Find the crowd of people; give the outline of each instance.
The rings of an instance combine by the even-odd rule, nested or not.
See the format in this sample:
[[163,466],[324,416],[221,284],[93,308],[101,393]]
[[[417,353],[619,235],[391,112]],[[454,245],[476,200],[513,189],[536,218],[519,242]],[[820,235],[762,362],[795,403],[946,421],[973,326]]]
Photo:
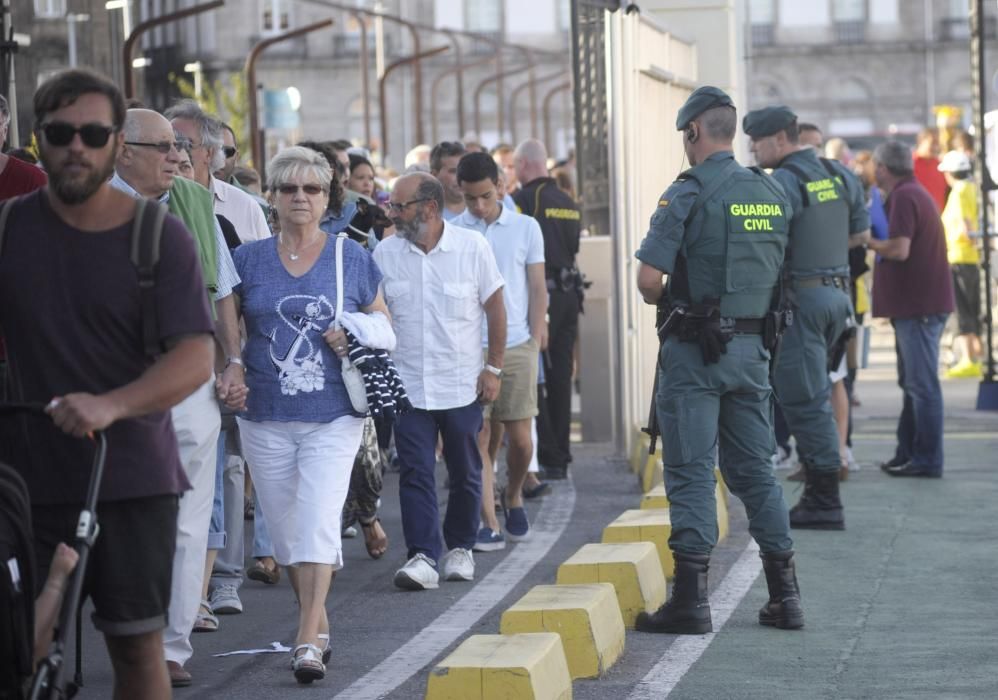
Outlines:
[[[27,481],[41,582],[48,581],[39,619],[50,622],[36,649],[44,651],[59,588],[76,563],[65,555],[85,489],[90,433],[104,430],[110,446],[98,506],[101,530],[87,570],[85,593],[94,602],[93,624],[104,634],[115,671],[115,697],[167,697],[171,686],[190,685],[191,634],[219,631],[223,615],[244,611],[239,592],[245,577],[272,585],[286,574],[298,600],[298,625],[290,667],[300,684],[322,679],[332,651],[326,599],[344,560],[342,539],[362,532],[368,555],[380,559],[391,545],[378,516],[384,470],[398,470],[406,563],[394,575],[394,585],[411,591],[437,588],[440,581],[473,581],[476,552],[492,552],[531,537],[524,499],[541,497],[567,476],[574,347],[583,281],[575,265],[581,222],[578,206],[553,178],[545,146],[535,139],[487,152],[477,144],[453,141],[413,148],[401,175],[376,166],[367,150],[344,140],[312,140],[279,150],[267,165],[265,181],[242,162],[232,128],[190,99],[158,112],[124,97],[107,78],[82,68],[57,74],[39,88],[33,101],[38,164],[0,156],[3,242],[0,264],[0,328],[5,341],[3,401],[44,403],[46,416],[21,416],[0,426],[3,455]],[[436,476],[441,459],[446,468],[447,512],[439,517]],[[507,479],[499,489],[499,450],[505,442]],[[252,553],[243,552],[246,522],[252,522]],[[11,116],[1,102],[4,127]]]
[[[81,437],[104,430],[111,445],[98,509],[101,531],[87,571],[86,588],[114,665],[116,697],[167,697],[171,686],[190,685],[191,634],[219,631],[220,616],[244,611],[239,592],[245,578],[275,585],[286,574],[299,604],[291,670],[300,684],[323,679],[333,643],[325,602],[344,560],[342,539],[361,532],[368,555],[380,559],[391,546],[378,514],[385,468],[397,470],[406,563],[394,573],[394,586],[415,592],[475,578],[475,557],[531,537],[524,499],[541,497],[568,475],[574,350],[585,283],[576,265],[581,223],[569,162],[552,171],[545,145],[535,139],[486,151],[477,144],[448,141],[412,149],[401,174],[377,166],[368,151],[345,140],[309,140],[281,150],[267,163],[266,179],[242,163],[234,130],[193,101],[181,100],[162,113],[124,99],[114,84],[89,70],[70,70],[46,80],[33,99],[39,166],[0,154],[0,326],[4,343],[3,400],[45,403],[47,416],[24,416],[0,426],[3,455],[27,481],[40,573],[41,654],[64,583],[76,562],[65,545],[73,535],[92,447]],[[859,352],[853,331],[867,313],[890,320],[895,332],[903,403],[895,455],[881,466],[892,477],[942,476],[942,396],[936,368],[946,317],[957,309],[959,357],[948,376],[981,376],[980,274],[969,137],[958,134],[940,160],[937,135],[927,130],[914,151],[895,141],[855,155],[783,106],[750,111],[741,124],[760,170],[743,168],[733,158],[736,112],[730,96],[707,86],[695,91],[676,117],[691,166],[663,195],[640,250],[639,290],[663,311],[658,408],[677,577],[669,602],[636,622],[643,631],[699,634],[712,630],[705,582],[717,531],[714,521],[714,463],[748,510],[750,530],[759,543],[770,594],[759,623],[789,629],[804,625],[789,529],[845,529],[839,483],[852,468],[850,417]],[[798,504],[788,510],[772,467],[792,462],[792,435],[805,488]],[[437,476],[441,460],[446,470],[447,512],[439,514]],[[245,522],[252,522],[252,553],[244,552]],[[506,480],[500,489],[498,462],[505,444]],[[0,132],[11,117],[0,100]],[[864,274],[873,266],[872,303]]]

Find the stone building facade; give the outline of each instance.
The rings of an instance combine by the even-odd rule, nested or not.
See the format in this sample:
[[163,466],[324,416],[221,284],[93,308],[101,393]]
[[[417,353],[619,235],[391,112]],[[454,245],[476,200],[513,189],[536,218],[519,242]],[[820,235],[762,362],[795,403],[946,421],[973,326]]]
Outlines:
[[[968,0],[808,0],[748,0],[746,23],[746,65],[749,108],[782,103],[793,107],[801,121],[814,122],[824,129],[826,136],[842,136],[863,146],[892,135],[911,135],[923,126],[935,124],[934,105],[954,105],[964,109],[964,126],[970,123],[971,90]],[[998,107],[993,76],[998,68],[998,50],[995,45],[998,10],[994,2],[986,2],[987,109]]]
[[[400,166],[404,152],[422,140],[471,138],[489,145],[534,135],[545,138],[544,106],[554,155],[565,155],[573,137],[568,41],[570,2],[565,0],[340,0],[331,4],[323,0],[228,0],[223,7],[148,32],[135,48],[137,97],[156,109],[163,109],[179,96],[170,74],[223,83],[242,70],[251,48],[262,40],[330,17],[335,25],[268,47],[256,65],[263,121],[277,127],[265,130],[269,151],[302,138],[365,140],[360,67],[360,26],[353,16],[335,5],[382,11],[437,30],[419,30],[421,50],[447,46],[447,52],[422,61],[422,135],[416,125],[413,71],[407,66],[391,72],[385,82],[389,164]],[[78,63],[95,67],[120,81],[123,74],[121,48],[125,19],[119,5],[128,4],[130,27],[150,17],[200,4],[203,0],[120,0],[108,11],[105,0],[14,0],[14,23],[32,36],[32,45],[17,58],[22,134],[30,125],[30,97],[39,80],[68,64],[68,13],[87,13],[91,19],[76,26]],[[394,22],[383,21],[381,57],[376,49],[378,30],[373,20],[367,23],[370,91],[369,102],[372,142],[381,143],[377,71],[414,51],[409,31]],[[497,122],[496,81],[481,83],[496,73],[495,63],[486,60],[495,53],[489,41],[456,35],[456,39],[439,29],[476,32],[507,44],[502,53],[503,112],[510,114],[515,92],[515,120],[506,115],[501,134]],[[267,108],[275,94],[293,86],[299,106],[294,119],[273,119]],[[456,103],[455,40],[459,43],[464,69],[464,134],[460,130]],[[530,119],[530,100],[528,60],[538,81],[534,91],[536,127]],[[476,91],[480,108],[479,129],[475,124]]]

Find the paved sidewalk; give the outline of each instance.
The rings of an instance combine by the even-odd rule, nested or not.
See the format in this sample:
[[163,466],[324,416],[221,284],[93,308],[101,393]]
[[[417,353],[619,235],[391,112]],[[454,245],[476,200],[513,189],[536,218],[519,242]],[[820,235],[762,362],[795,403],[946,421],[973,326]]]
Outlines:
[[[998,535],[995,528],[998,511],[998,414],[975,411],[976,381],[944,381],[946,471],[943,480],[897,479],[881,473],[875,464],[893,455],[895,423],[902,396],[894,381],[891,339],[883,329],[874,336],[873,368],[860,374],[858,393],[863,403],[855,412],[854,454],[864,467],[842,486],[848,529],[843,533],[795,532],[800,584],[807,615],[807,628],[795,634],[763,629],[756,624],[756,612],[765,600],[765,585],[761,575],[716,640],[670,695],[678,698],[998,698]],[[798,486],[783,482],[789,503],[798,500]]]

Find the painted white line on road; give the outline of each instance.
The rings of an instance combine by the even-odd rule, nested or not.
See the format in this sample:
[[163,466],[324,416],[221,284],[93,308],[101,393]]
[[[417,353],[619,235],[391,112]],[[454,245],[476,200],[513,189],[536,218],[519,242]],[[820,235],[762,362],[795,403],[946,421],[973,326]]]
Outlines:
[[703,654],[747,593],[762,569],[758,546],[750,539],[748,545],[710,598],[713,627],[715,632],[704,635],[677,637],[657,663],[638,684],[629,696],[627,700],[660,700],[672,692],[686,673]]
[[462,636],[505,597],[549,551],[564,531],[572,516],[576,495],[571,478],[557,483],[551,494],[545,497],[543,506],[531,526],[532,533],[529,541],[516,544],[508,556],[471,590],[420,632],[366,674],[335,696],[335,700],[376,700],[392,692],[420,670],[435,660],[438,655]]

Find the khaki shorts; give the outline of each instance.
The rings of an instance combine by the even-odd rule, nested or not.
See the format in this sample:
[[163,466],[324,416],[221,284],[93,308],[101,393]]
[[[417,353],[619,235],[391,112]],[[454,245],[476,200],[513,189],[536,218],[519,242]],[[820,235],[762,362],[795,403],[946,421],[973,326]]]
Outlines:
[[484,420],[503,421],[513,421],[534,418],[537,414],[537,386],[539,362],[539,350],[537,342],[532,338],[525,343],[505,350],[503,370],[500,392],[496,400],[484,408]]

